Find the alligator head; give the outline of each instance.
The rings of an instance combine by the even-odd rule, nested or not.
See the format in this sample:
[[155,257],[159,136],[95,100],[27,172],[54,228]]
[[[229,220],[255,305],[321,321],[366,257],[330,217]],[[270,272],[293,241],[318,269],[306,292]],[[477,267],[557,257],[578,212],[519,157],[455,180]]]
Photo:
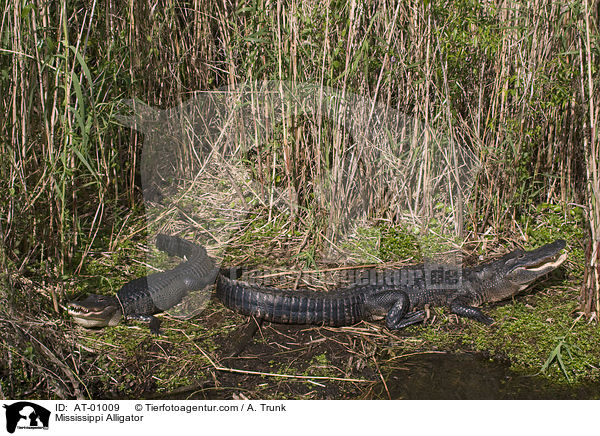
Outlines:
[[70,302],[68,306],[68,312],[76,323],[87,328],[99,328],[109,326],[114,326],[118,324],[122,317],[122,310],[120,302],[116,296],[108,296],[95,294],[91,294],[83,300]]
[[466,276],[467,282],[471,279],[471,288],[484,297],[485,302],[496,302],[513,296],[526,288],[537,279],[557,268],[567,257],[567,253],[559,254],[566,244],[564,240],[558,240],[531,251],[515,250],[496,260],[476,267]]

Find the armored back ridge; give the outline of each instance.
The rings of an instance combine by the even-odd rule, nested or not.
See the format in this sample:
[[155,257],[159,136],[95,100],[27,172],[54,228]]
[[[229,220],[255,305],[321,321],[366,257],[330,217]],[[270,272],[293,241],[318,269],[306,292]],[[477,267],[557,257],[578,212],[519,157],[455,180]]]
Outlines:
[[159,234],[156,240],[157,248],[173,256],[186,257],[187,261],[183,262],[172,269],[164,272],[156,273],[133,280],[127,283],[112,297],[94,294],[89,295],[85,300],[71,302],[68,309],[75,322],[85,327],[103,327],[117,324],[122,318],[129,319],[135,319],[148,322],[152,332],[159,333],[160,321],[152,315],[169,309],[178,304],[189,292],[202,289],[214,282],[218,271],[214,261],[207,254],[206,250],[201,246],[177,237]]
[[[214,262],[203,247],[176,237],[157,235],[157,248],[171,254],[189,259],[171,270],[136,279],[124,285],[115,297],[92,295],[85,300],[71,303],[68,309],[76,322],[87,327],[100,327],[116,324],[122,317],[149,320],[152,331],[158,331],[158,320],[151,315],[172,308],[190,291],[203,288],[216,280],[216,296],[226,306],[243,314],[279,323],[324,325],[337,326],[351,325],[363,320],[386,319],[387,328],[398,329],[425,320],[425,305],[448,305],[452,313],[488,324],[494,322],[477,307],[484,303],[499,301],[517,294],[536,280],[558,267],[567,257],[559,252],[565,247],[565,241],[559,240],[528,252],[516,250],[498,259],[463,271],[462,281],[433,286],[427,275],[431,272],[423,265],[410,267],[410,271],[416,271],[425,279],[412,281],[384,280],[380,283],[357,284],[328,292],[317,292],[309,290],[288,290],[254,285],[219,274]],[[397,277],[400,269],[389,272]]]
[[[488,324],[494,322],[477,307],[484,303],[499,301],[512,296],[524,289],[537,279],[558,267],[566,258],[566,254],[558,255],[565,246],[565,241],[558,240],[530,252],[516,250],[497,260],[464,270],[462,280],[447,284],[432,286],[432,281],[428,274],[432,273],[423,265],[408,267],[411,272],[417,271],[422,280],[404,281],[383,279],[380,283],[358,284],[324,293],[307,290],[289,290],[258,286],[218,275],[216,295],[226,306],[241,313],[277,323],[310,324],[337,326],[350,325],[362,320],[374,320],[384,318],[389,329],[399,329],[424,320],[426,305],[448,305],[453,313]],[[388,272],[397,278],[398,270]]]

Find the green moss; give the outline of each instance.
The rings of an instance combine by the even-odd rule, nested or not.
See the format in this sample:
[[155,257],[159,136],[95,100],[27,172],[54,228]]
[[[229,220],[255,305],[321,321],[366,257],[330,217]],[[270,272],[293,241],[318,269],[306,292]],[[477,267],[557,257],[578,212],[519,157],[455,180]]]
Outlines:
[[330,363],[325,353],[323,353],[318,355],[317,355],[312,358],[312,363],[314,363],[320,365],[327,365]]
[[[268,362],[270,368],[270,372],[273,374],[289,375],[298,374],[300,373],[298,369],[290,364],[289,362],[283,362],[277,359],[273,359]],[[263,378],[267,380],[273,378],[270,376],[266,376],[266,374]],[[275,379],[279,380],[279,376]]]
[[384,225],[379,225],[371,227],[361,227],[357,228],[356,233],[351,239],[343,244],[342,248],[347,251],[354,254],[357,258],[368,262],[379,261],[389,262],[410,260],[421,261],[423,257],[423,252],[421,242],[421,238],[416,236],[414,232],[407,227]]
[[[600,339],[600,332],[595,324],[589,324],[582,318],[574,318],[573,313],[578,310],[577,291],[569,287],[561,290],[554,289],[550,292],[543,292],[538,288],[535,293],[521,297],[516,301],[494,307],[484,306],[483,310],[497,321],[493,326],[486,326],[471,320],[460,319],[460,324],[451,323],[449,317],[445,316],[446,310],[435,309],[438,315],[434,324],[410,327],[406,332],[414,334],[425,341],[414,348],[440,350],[452,352],[459,350],[481,352],[496,358],[509,360],[513,370],[530,375],[541,373],[556,382],[578,382],[586,380],[597,380],[600,376],[600,350],[597,346]],[[562,365],[555,359],[548,363],[547,369],[542,373],[542,368],[562,342]],[[411,349],[404,346],[403,353]]]
[[[532,216],[520,218],[522,227],[527,230],[528,248],[533,248],[562,237],[568,241],[569,260],[561,270],[552,274],[553,278],[517,297],[514,301],[492,306],[483,306],[483,310],[497,321],[493,326],[486,326],[471,320],[460,319],[459,323],[445,308],[435,308],[435,323],[412,326],[402,331],[400,340],[393,343],[377,341],[378,353],[392,357],[431,350],[481,352],[493,358],[507,360],[515,370],[528,375],[539,373],[545,367],[544,377],[560,382],[575,382],[600,379],[599,369],[600,353],[597,346],[600,334],[596,325],[588,325],[583,318],[575,323],[580,272],[583,264],[583,254],[577,242],[582,237],[580,213],[575,209],[565,212],[552,206],[545,206],[533,210]],[[227,311],[222,321],[207,327],[202,323],[163,319],[163,337],[155,338],[142,323],[138,330],[133,323],[82,334],[82,343],[94,351],[95,364],[109,375],[102,378],[103,392],[111,391],[118,381],[121,396],[134,396],[141,381],[151,379],[153,384],[150,389],[160,392],[170,392],[178,387],[188,385],[212,373],[211,365],[198,349],[196,345],[211,356],[218,355],[231,330],[245,318]],[[440,238],[417,235],[412,228],[378,225],[359,229],[351,245],[354,251],[386,261],[414,259],[419,260],[445,250]],[[318,252],[311,244],[296,258],[273,259],[272,246],[274,240],[283,241],[300,236],[282,219],[268,220],[256,217],[243,234],[240,249],[229,252],[226,264],[248,255],[248,249],[257,250],[252,261],[262,266],[300,260],[313,266]],[[146,274],[145,268],[130,260],[139,257],[139,245],[129,242],[117,249],[112,257],[96,256],[87,264],[86,274],[99,276],[97,288],[110,295],[131,278]],[[332,363],[325,351],[312,355],[304,355],[290,362],[277,357],[257,370],[279,374],[301,374],[309,376],[339,376],[339,362]],[[282,382],[291,385],[314,388],[314,384],[301,379],[264,377],[264,383],[252,388],[251,394],[263,398],[300,398],[302,394],[278,391]],[[211,301],[208,307],[209,312],[219,314],[224,310],[219,302]],[[159,260],[166,264],[180,262],[157,253]],[[127,265],[123,274],[114,274],[115,266]],[[269,342],[258,334],[253,344]],[[564,283],[565,271],[569,272],[570,282]],[[555,358],[559,350],[562,364]]]
[[582,351],[565,359],[563,368],[553,363],[546,372],[551,378],[560,379],[564,376],[563,369],[568,373],[568,379],[577,381],[592,376],[595,371],[589,372],[600,363],[600,352],[595,345],[600,335],[596,326],[588,324],[580,318],[576,323],[572,315],[578,308],[577,295],[572,291],[564,290],[562,294],[536,296],[530,305],[520,302],[498,308],[491,313],[498,321],[498,327],[489,334],[475,334],[476,348],[482,350],[490,350],[494,353],[503,353],[508,356],[515,369],[524,368],[539,371],[561,341],[570,349]]
[[197,347],[214,356],[220,347],[215,340],[220,336],[229,334],[232,327],[214,326],[210,328],[178,320],[174,328],[173,322],[167,319],[161,327],[162,335],[157,337],[150,333],[144,325],[140,324],[140,329],[132,328],[136,323],[106,328],[99,331],[84,330],[80,340],[87,350],[94,350],[94,359],[98,367],[103,369],[103,374],[98,378],[102,383],[104,392],[114,390],[116,381],[119,394],[126,397],[139,394],[138,390],[151,379],[155,392],[170,392],[179,387],[186,386],[208,375],[206,371],[211,369],[211,363]]
[[423,256],[419,239],[405,227],[400,227],[395,226],[391,227],[385,227],[381,228],[381,242],[379,251],[381,258],[390,261],[396,261],[400,260],[413,259],[417,261],[421,261]]
[[312,357],[303,375],[310,376],[333,377],[339,376],[339,372],[335,372],[335,368],[333,368],[329,359],[325,353],[321,353]]
[[364,259],[368,262],[377,261],[379,260],[379,243],[381,236],[381,230],[376,227],[359,227],[356,232],[356,236],[347,241],[342,244],[342,249],[355,255],[359,259]]
[[436,220],[432,220],[429,233],[422,234],[418,228],[399,225],[387,225],[381,224],[371,227],[359,227],[353,237],[342,245],[343,249],[355,255],[354,257],[369,262],[377,261],[390,262],[406,261],[415,262],[421,262],[427,259],[435,259],[439,254],[448,250],[448,241],[439,237],[438,234],[443,234]]
[[230,247],[225,254],[224,259],[224,264],[234,264],[240,258],[247,258],[250,251],[252,253],[251,257],[253,265],[269,266],[273,267],[287,263],[291,260],[291,256],[283,258],[274,258],[271,251],[275,244],[280,244],[290,239],[298,237],[299,233],[289,225],[289,217],[279,215],[270,221],[266,218],[258,216],[254,216],[251,222],[243,231],[235,246]]
[[514,298],[512,302],[505,302],[494,305],[485,305],[482,309],[497,321],[493,326],[486,326],[471,320],[461,319],[456,325],[454,316],[449,316],[446,308],[435,308],[436,323],[410,327],[405,332],[421,338],[424,342],[414,346],[404,343],[401,353],[426,349],[450,351],[477,351],[496,358],[509,361],[513,370],[530,375],[540,373],[555,382],[564,383],[600,379],[600,330],[594,322],[590,324],[578,315],[580,278],[583,273],[584,255],[579,243],[583,236],[582,214],[580,208],[565,208],[554,205],[544,204],[531,209],[531,214],[520,218],[521,227],[526,230],[528,241],[525,248],[532,249],[560,238],[567,240],[568,261],[558,270],[552,273],[549,278]]

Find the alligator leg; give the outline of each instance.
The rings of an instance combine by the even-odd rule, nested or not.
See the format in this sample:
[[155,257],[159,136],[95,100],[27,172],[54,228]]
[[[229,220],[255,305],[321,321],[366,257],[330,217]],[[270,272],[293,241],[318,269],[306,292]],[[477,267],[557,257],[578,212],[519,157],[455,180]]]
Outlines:
[[494,320],[483,313],[479,308],[473,307],[469,305],[464,301],[460,298],[456,298],[451,302],[450,306],[451,312],[460,316],[476,320],[487,325],[493,324]]
[[406,315],[402,319],[398,319],[396,323],[391,323],[390,320],[386,316],[386,323],[387,327],[391,330],[399,330],[408,326],[418,323],[423,322],[425,318],[425,310],[419,310]]
[[394,291],[390,294],[394,297],[395,301],[393,305],[386,315],[386,326],[391,330],[398,330],[413,324],[421,322],[424,320],[424,311],[422,310],[411,313],[408,313],[410,306],[410,302],[409,298],[405,292],[398,291]]
[[127,316],[127,320],[135,320],[148,323],[151,333],[158,335],[160,334],[160,330],[161,320],[151,315],[145,315],[131,314]]

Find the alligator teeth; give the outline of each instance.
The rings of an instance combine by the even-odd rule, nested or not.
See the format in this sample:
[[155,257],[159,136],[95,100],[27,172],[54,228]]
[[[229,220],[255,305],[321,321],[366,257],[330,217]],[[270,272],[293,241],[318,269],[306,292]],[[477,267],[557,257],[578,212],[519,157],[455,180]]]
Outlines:
[[91,311],[85,308],[75,307],[70,307],[69,306],[68,311],[70,314],[86,314],[91,312]]
[[562,264],[567,257],[567,256],[566,252],[558,257],[558,259],[552,262],[546,262],[544,263],[540,266],[536,267],[527,267],[525,268],[529,271],[537,272],[535,271],[541,271],[549,268],[549,267],[553,269],[558,267],[558,266]]

